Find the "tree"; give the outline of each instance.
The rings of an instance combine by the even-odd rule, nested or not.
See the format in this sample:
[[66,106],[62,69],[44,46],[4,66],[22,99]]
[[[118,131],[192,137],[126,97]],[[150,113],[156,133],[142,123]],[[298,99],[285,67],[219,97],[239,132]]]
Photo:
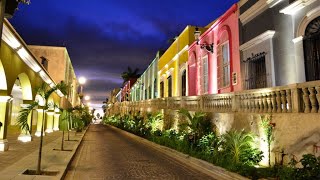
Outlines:
[[[52,94],[54,92],[58,90],[59,90],[64,94],[66,94],[67,90],[67,86],[62,80],[60,83],[55,86],[51,88],[46,84],[44,83],[43,82],[42,86],[37,89],[37,93],[45,100],[45,103],[42,109],[43,111],[43,118],[42,116],[43,121],[41,129],[40,141],[39,150],[38,161],[37,165],[36,174],[39,175],[41,174],[41,164],[42,152],[43,138],[44,126],[46,122],[46,120],[45,111],[49,109],[49,105],[50,107],[52,105],[48,103],[49,98]],[[21,128],[22,130],[29,131],[30,133],[30,128],[28,124],[28,116],[35,107],[40,106],[40,102],[36,100],[33,102],[25,108],[24,108],[20,110],[18,118],[17,123]]]
[[132,78],[137,78],[141,75],[139,74],[138,73],[139,69],[137,68],[135,68],[134,72],[131,68],[131,67],[128,66],[127,69],[127,71],[122,72],[121,76],[124,81],[124,83],[128,81]]

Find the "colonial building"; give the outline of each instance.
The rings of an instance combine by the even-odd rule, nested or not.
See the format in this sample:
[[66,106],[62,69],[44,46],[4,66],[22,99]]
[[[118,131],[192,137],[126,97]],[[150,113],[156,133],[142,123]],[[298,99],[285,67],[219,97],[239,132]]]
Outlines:
[[309,81],[320,80],[320,62],[319,58],[320,48],[319,34],[320,30],[320,1],[314,0],[243,0],[239,1],[240,37],[241,65],[242,73],[242,81],[244,89],[252,89],[286,85],[296,83]]
[[188,50],[189,54],[188,66],[189,88],[189,95],[213,94],[237,91],[242,90],[240,81],[239,83],[240,67],[239,42],[238,19],[237,5],[235,4],[221,16],[208,25],[208,29],[200,36],[200,31],[195,31],[196,40],[196,42],[192,43]]
[[148,67],[144,72],[138,79],[131,89],[131,100],[133,101],[137,101],[149,99],[153,99],[158,97],[158,61],[162,54],[162,52],[158,51],[155,58],[153,60]]
[[[195,40],[194,36],[195,26],[187,26],[178,37],[176,37],[174,41],[168,49],[164,53],[159,59],[158,66],[158,93],[159,91],[158,97],[184,96],[188,95],[188,79],[188,75],[187,77],[188,72],[187,63],[189,55],[188,51],[189,47]],[[202,32],[206,30],[203,28],[198,29]]]
[[28,47],[35,56],[38,62],[42,64],[45,69],[47,70],[49,74],[53,79],[56,82],[64,81],[68,86],[69,87],[67,101],[63,101],[63,103],[71,102],[69,103],[72,103],[66,106],[74,107],[78,105],[80,105],[80,100],[77,91],[79,86],[68,52],[66,47],[43,46],[41,46],[29,45]]

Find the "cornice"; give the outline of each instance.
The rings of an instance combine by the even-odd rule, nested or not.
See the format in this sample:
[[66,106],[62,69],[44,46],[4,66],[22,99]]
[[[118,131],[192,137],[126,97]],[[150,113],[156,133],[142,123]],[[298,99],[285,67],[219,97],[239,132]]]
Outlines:
[[270,39],[274,36],[275,32],[276,31],[269,30],[265,32],[256,37],[245,43],[240,46],[240,51],[244,51],[251,48],[252,47],[259,44],[264,41]]

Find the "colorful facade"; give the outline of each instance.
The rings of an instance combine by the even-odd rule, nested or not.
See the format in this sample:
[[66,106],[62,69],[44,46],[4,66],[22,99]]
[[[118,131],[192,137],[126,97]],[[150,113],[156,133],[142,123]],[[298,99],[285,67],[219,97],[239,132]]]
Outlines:
[[188,50],[189,54],[188,65],[189,89],[189,96],[195,95],[212,94],[230,92],[242,90],[240,81],[239,83],[240,67],[239,42],[238,19],[237,5],[234,5],[211,24],[209,27],[199,38],[198,42],[193,42]]
[[125,82],[123,87],[120,92],[121,96],[120,95],[121,102],[125,101],[129,101],[130,99],[130,94],[132,86],[134,85],[137,80],[137,78],[130,78],[129,80]]
[[[195,26],[187,26],[179,36],[175,40],[171,45],[160,58],[158,64],[158,93],[159,91],[158,98],[165,97],[180,96],[184,96],[188,95],[188,75],[187,77],[188,72],[187,63],[189,55],[188,51],[189,47],[194,41],[194,36]],[[204,32],[205,28],[200,28],[200,31]]]
[[137,101],[149,99],[153,99],[158,97],[158,61],[162,54],[162,52],[158,51],[155,58],[154,59],[148,67],[133,86],[131,92],[131,100],[133,101]]
[[[0,151],[4,151],[8,150],[8,145],[7,134],[12,132],[13,129],[20,129],[17,126],[17,118],[21,109],[27,106],[34,101],[38,101],[40,105],[28,116],[28,124],[31,129],[31,133],[34,133],[34,129],[36,129],[35,135],[38,136],[41,134],[41,128],[43,123],[44,123],[42,106],[44,106],[44,99],[38,94],[37,90],[42,84],[46,84],[51,87],[55,86],[58,83],[50,75],[44,64],[39,63],[37,59],[23,40],[7,20],[4,21],[4,22],[1,46],[0,61]],[[58,109],[53,104],[59,107],[65,108],[62,103],[64,96],[60,91],[55,91],[48,99],[48,103],[52,105],[44,112],[47,119],[45,126],[48,133],[58,129],[59,125],[59,117],[60,115]],[[32,134],[28,131],[22,131],[18,139],[25,142],[32,140]]]
[[245,0],[240,0],[239,5],[240,13],[239,17],[240,21],[240,50],[242,55],[241,59],[242,75],[242,80],[244,89],[252,89],[279,86],[309,81],[320,80],[320,59],[319,61],[320,47],[319,43],[320,41],[320,1],[314,0],[260,0],[253,3]]

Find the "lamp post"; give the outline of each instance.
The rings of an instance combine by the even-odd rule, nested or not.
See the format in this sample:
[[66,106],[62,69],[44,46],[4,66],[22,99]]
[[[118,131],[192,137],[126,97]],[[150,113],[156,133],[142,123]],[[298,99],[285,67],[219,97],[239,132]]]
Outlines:
[[84,100],[88,101],[88,99],[89,101],[91,97],[87,95],[85,97],[84,95]]
[[78,81],[80,85],[80,93],[79,94],[81,106],[82,106],[83,100],[82,102],[83,98],[83,86],[86,82],[86,78],[84,77],[80,77]]
[[196,27],[194,33],[194,35],[196,42],[197,45],[200,45],[200,48],[203,49],[204,49],[209,52],[213,54],[214,52],[214,45],[212,42],[211,44],[205,43],[200,43],[200,39],[199,39],[201,34],[201,30],[200,32],[198,27]]

